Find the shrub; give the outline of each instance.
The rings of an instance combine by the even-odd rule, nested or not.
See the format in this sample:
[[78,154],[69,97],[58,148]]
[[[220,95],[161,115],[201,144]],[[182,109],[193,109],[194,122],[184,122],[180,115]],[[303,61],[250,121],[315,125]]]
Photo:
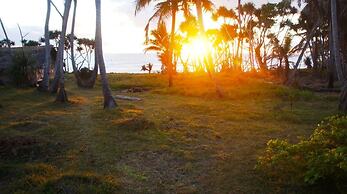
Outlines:
[[35,60],[31,57],[23,53],[19,52],[12,57],[12,65],[10,69],[9,70],[10,75],[15,85],[19,86],[21,87],[35,84],[36,78],[36,73],[38,69],[35,65]]
[[89,69],[85,67],[81,69],[80,69],[79,73],[80,77],[84,80],[87,80],[91,78],[93,73],[93,72],[94,71]]
[[265,152],[262,156],[258,158],[257,169],[263,172],[271,178],[275,178],[282,183],[287,183],[299,185],[323,185],[326,187],[332,187],[342,193],[347,191],[347,162],[347,117],[334,116],[327,119],[317,126],[310,138],[301,140],[298,144],[291,144],[284,140],[271,140],[267,143],[267,147]]

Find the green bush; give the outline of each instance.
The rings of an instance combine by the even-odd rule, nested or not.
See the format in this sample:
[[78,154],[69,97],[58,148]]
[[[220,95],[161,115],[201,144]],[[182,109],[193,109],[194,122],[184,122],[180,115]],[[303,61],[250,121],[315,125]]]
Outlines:
[[279,182],[300,185],[316,185],[332,187],[342,193],[346,193],[347,189],[347,117],[345,116],[341,117],[335,116],[325,120],[315,129],[313,133],[308,139],[304,139],[296,144],[291,144],[284,140],[271,140],[267,143],[267,147],[265,152],[262,156],[258,158],[258,162],[256,168],[265,174]]
[[35,83],[36,79],[36,73],[38,69],[35,65],[35,60],[31,57],[23,53],[19,52],[17,54],[16,52],[12,58],[12,65],[10,69],[9,70],[10,75],[14,84],[21,87],[25,86],[32,85]]

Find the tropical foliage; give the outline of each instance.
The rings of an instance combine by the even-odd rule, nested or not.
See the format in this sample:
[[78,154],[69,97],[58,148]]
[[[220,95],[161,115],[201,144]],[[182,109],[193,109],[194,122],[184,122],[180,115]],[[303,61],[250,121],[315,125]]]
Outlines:
[[342,193],[347,190],[347,117],[334,116],[325,120],[315,129],[313,133],[308,139],[304,139],[296,144],[292,144],[285,140],[271,140],[267,143],[267,147],[265,152],[258,160],[257,168],[262,171],[267,175],[274,179],[279,180],[285,183],[290,183],[316,185],[327,185],[332,187],[336,187],[335,189]]

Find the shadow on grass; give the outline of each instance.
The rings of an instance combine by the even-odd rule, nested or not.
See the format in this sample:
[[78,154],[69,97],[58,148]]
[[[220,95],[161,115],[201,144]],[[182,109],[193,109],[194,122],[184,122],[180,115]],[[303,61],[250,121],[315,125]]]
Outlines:
[[36,163],[34,164],[27,164],[23,166],[11,165],[4,165],[0,166],[0,188],[3,193],[119,193],[120,185],[118,179],[112,176],[103,176],[92,173],[65,173],[60,171],[55,167],[51,165],[42,163]]

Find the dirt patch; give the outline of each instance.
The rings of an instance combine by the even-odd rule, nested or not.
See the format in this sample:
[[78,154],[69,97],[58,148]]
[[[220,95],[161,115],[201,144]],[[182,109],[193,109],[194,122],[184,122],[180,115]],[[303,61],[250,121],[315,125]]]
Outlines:
[[141,131],[145,130],[152,129],[155,127],[154,123],[150,121],[144,117],[140,116],[132,118],[125,118],[113,121],[113,124],[117,124],[121,129],[135,131]]
[[73,97],[69,97],[69,101],[71,104],[78,105],[86,105],[84,104],[88,103],[88,99],[84,97],[78,96],[71,96]]
[[133,88],[126,89],[121,91],[121,93],[137,93],[146,92],[150,90],[151,89],[139,87],[131,87]]
[[0,137],[0,160],[5,160],[28,161],[32,161],[40,159],[47,159],[51,156],[60,153],[61,147],[61,143],[54,143],[47,140],[35,137],[25,136],[15,136],[11,137]]

